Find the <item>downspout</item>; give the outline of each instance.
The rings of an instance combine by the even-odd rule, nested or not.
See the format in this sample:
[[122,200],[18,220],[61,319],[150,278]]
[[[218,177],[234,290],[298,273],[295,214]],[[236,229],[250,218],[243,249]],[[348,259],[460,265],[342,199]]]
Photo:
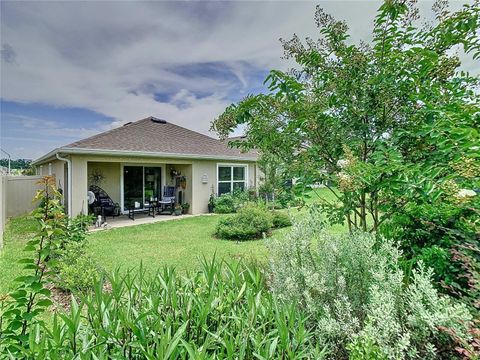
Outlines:
[[55,157],[59,160],[64,161],[67,163],[67,184],[68,200],[67,198],[68,206],[68,216],[72,218],[72,200],[71,202],[72,196],[72,166],[71,159],[61,157],[57,152]]

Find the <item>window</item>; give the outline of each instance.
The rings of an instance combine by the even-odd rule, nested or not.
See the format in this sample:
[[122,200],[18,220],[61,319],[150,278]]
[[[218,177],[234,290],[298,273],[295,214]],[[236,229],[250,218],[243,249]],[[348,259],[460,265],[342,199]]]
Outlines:
[[247,165],[218,165],[217,171],[218,177],[218,196],[223,194],[232,192],[236,189],[246,190],[247,184]]

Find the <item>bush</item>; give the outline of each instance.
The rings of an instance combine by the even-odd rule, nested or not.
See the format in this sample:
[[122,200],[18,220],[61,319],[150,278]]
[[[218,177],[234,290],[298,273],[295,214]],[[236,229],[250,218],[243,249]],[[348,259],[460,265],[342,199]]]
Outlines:
[[480,196],[476,196],[468,201],[454,201],[447,199],[431,204],[411,204],[392,216],[380,229],[381,233],[398,240],[401,245],[409,265],[421,261],[434,270],[434,279],[438,285],[439,290],[447,293],[465,303],[478,312],[480,307],[480,263],[478,255],[480,251],[480,244],[478,238],[478,214],[480,210]]
[[60,289],[74,293],[80,292],[84,293],[92,290],[95,283],[100,278],[100,270],[94,259],[89,256],[86,252],[86,233],[88,226],[93,222],[94,216],[80,215],[66,222],[66,230],[61,238],[60,246],[53,251],[47,265],[51,267],[54,273],[53,280],[54,284]]
[[216,229],[216,236],[227,239],[240,240],[245,240],[261,238],[264,233],[268,234],[272,226],[272,219],[271,214],[257,206],[249,205],[239,210],[238,213],[230,217],[220,220]]
[[291,220],[288,214],[282,212],[274,211],[270,214],[272,214],[272,220],[273,228],[281,228],[291,226],[292,224]]
[[251,201],[251,197],[248,191],[238,189],[234,189],[233,193],[229,193],[223,194],[215,199],[214,208],[215,213],[223,214],[230,213],[234,213],[247,204]]
[[75,293],[80,292],[84,293],[93,289],[95,283],[99,280],[101,272],[95,261],[85,252],[85,243],[70,242],[72,243],[67,243],[64,249],[58,252],[58,256],[51,265],[55,272],[54,282],[57,287]]
[[229,213],[233,213],[236,211],[234,198],[233,198],[232,194],[227,193],[229,194],[222,194],[220,197],[216,198],[214,208],[215,213],[224,214]]
[[[405,275],[401,269],[400,259],[401,253],[397,246],[390,241],[382,240],[378,242],[371,234],[358,233],[335,236],[322,231],[323,223],[315,218],[296,225],[286,239],[270,241],[268,246],[272,257],[270,271],[271,287],[278,298],[288,303],[297,303],[310,314],[320,344],[327,346],[336,358],[347,358],[349,348],[353,357],[363,353],[382,353],[377,358],[385,357],[399,359],[450,357],[453,353],[453,339],[446,334],[449,330],[465,341],[470,338],[467,333],[472,317],[464,304],[453,304],[448,297],[440,296],[431,283],[432,271],[421,265],[412,272],[412,281],[408,286],[404,286]],[[439,329],[449,329],[446,333]]]

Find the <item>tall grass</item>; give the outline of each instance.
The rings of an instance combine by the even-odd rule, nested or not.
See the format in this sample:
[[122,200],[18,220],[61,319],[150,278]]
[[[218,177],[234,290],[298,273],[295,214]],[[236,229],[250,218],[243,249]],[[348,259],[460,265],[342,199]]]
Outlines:
[[164,268],[151,278],[142,268],[129,271],[116,271],[107,278],[108,287],[99,283],[92,293],[77,300],[73,299],[69,313],[54,315],[52,326],[46,327],[39,324],[30,334],[30,348],[24,351],[30,357],[36,358],[129,359],[204,359],[208,358],[265,359],[283,359],[322,358],[322,350],[315,347],[314,335],[306,326],[306,317],[295,304],[283,305],[277,302],[266,288],[264,277],[256,266],[247,265],[241,262],[231,263],[214,260],[202,260],[202,271],[184,276],[180,275],[172,268]]

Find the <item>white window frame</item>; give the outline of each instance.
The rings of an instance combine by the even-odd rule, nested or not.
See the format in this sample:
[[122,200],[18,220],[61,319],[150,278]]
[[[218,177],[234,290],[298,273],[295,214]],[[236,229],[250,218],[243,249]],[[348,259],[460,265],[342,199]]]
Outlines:
[[[233,191],[233,184],[236,182],[241,182],[241,180],[233,180],[233,168],[236,167],[242,167],[245,169],[244,174],[245,174],[244,183],[244,190],[247,190],[248,186],[249,172],[249,165],[247,164],[235,163],[217,163],[216,175],[217,195],[218,197],[219,193],[219,184],[222,183],[230,183],[230,193],[234,192]],[[222,167],[230,167],[231,169],[231,179],[229,180],[219,180],[219,168]]]

